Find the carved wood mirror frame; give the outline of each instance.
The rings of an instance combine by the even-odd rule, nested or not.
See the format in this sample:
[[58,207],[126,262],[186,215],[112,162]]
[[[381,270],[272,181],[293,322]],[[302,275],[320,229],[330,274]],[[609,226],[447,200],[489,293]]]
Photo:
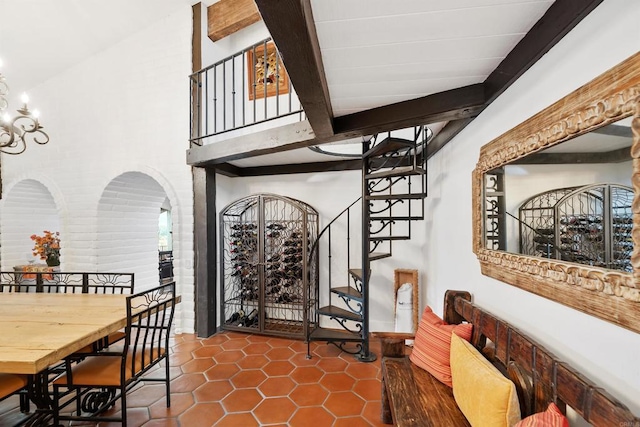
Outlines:
[[[481,148],[479,160],[472,174],[473,240],[473,250],[480,262],[482,274],[496,279],[640,333],[640,54],[639,52]],[[633,274],[552,259],[534,257],[487,249],[485,243],[485,234],[483,181],[485,173],[528,155],[627,117],[634,115],[632,123],[633,140],[631,155],[633,165],[632,184],[634,190],[632,239],[634,246],[631,259]]]

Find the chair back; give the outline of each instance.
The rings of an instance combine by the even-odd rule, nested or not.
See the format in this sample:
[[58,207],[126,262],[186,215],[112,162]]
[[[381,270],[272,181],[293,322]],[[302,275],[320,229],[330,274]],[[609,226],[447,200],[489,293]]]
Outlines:
[[124,355],[123,378],[129,376],[125,370],[129,370],[130,378],[138,377],[162,360],[168,356],[170,330],[174,314],[176,301],[175,288],[175,281],[127,297],[127,320]]
[[51,293],[81,293],[104,294],[134,294],[134,273],[84,273],[62,272],[0,272],[0,292]]

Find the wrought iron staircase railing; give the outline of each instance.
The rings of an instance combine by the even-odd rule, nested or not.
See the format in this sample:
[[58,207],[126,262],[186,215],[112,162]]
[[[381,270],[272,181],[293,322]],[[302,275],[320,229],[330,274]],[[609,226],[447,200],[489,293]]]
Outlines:
[[[323,341],[335,345],[342,350],[354,354],[360,361],[373,361],[377,357],[369,350],[369,297],[371,269],[371,262],[392,256],[393,241],[411,239],[411,222],[424,219],[424,200],[427,194],[426,171],[426,145],[430,136],[428,128],[420,126],[414,129],[410,138],[400,138],[389,133],[383,136],[379,135],[363,143],[362,170],[362,196],[346,208],[323,229],[312,249],[312,255],[320,246],[320,237],[327,239],[328,263],[327,272],[328,305],[318,308],[316,326],[309,334],[308,341]],[[348,280],[346,285],[334,286],[332,278],[332,232],[339,220],[346,221],[347,261]],[[361,268],[351,268],[351,243],[353,239],[351,229],[352,211],[361,200]],[[322,325],[329,322],[338,328],[330,328]]]
[[267,38],[194,73],[190,76],[191,116],[191,127],[190,144],[203,145],[211,138],[217,135],[280,118],[291,116],[291,122],[305,120],[304,112],[273,42]]

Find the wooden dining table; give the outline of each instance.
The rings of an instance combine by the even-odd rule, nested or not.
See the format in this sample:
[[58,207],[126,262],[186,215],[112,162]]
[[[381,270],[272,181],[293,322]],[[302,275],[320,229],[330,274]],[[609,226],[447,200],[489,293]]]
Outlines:
[[126,295],[77,294],[23,293],[0,293],[0,373],[37,374],[65,357],[105,336],[126,326]]
[[29,396],[38,408],[35,425],[46,425],[50,422],[51,404],[48,388],[48,368],[78,350],[113,332],[125,327],[127,322],[126,295],[27,293],[0,293],[0,373],[30,374]]

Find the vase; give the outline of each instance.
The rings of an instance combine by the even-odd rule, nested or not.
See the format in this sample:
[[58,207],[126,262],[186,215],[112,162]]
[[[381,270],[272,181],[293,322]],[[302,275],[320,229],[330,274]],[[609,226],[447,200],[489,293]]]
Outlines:
[[51,254],[47,256],[46,260],[46,264],[51,267],[58,266],[60,265],[60,260],[59,255],[53,254]]

